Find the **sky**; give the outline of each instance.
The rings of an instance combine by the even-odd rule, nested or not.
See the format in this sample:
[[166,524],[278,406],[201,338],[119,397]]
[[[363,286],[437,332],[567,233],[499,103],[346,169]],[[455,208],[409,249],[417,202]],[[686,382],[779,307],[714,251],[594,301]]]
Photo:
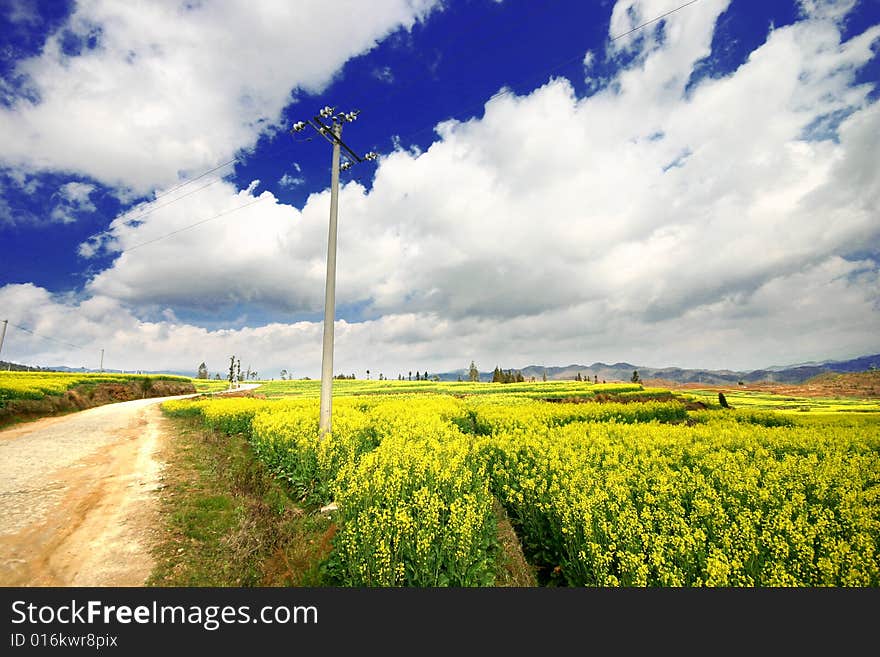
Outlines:
[[320,377],[332,146],[313,130],[291,132],[294,122],[312,119],[325,106],[361,113],[343,127],[342,140],[359,156],[376,151],[378,160],[357,162],[340,174],[334,372],[364,377],[478,368],[605,363],[743,370],[880,353],[880,0],[567,0],[183,1],[133,3],[0,0],[0,318],[9,320],[0,359],[30,365],[99,368],[145,370],[226,372],[232,354],[262,377]]

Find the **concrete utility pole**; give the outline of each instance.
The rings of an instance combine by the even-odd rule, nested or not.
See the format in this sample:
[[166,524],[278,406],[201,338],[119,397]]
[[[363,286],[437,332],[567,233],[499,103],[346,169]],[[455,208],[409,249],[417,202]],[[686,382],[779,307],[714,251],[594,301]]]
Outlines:
[[[362,159],[341,140],[343,122],[354,122],[359,111],[334,114],[335,108],[326,105],[311,121],[299,121],[293,125],[292,132],[300,132],[309,126],[333,145],[332,160],[331,193],[324,317],[323,322],[323,336],[319,428],[319,435],[321,439],[331,430],[332,406],[333,359],[335,308],[335,286],[339,172],[365,160],[374,160],[379,157],[375,152],[369,152]],[[347,161],[340,165],[340,148],[345,148]],[[331,125],[325,123],[329,118]]]
[[99,368],[102,373],[103,371],[103,362],[104,354],[104,350],[102,347],[101,351],[100,364]]
[[2,353],[2,348],[5,337],[6,329],[7,329],[8,319],[7,320],[3,320],[3,324],[2,331],[0,331],[0,353]]
[[333,143],[332,160],[330,213],[329,226],[323,331],[321,383],[319,426],[321,439],[331,429],[332,403],[333,359],[335,308],[335,281],[336,269],[338,194],[340,155],[340,143],[343,125],[334,121],[332,129],[335,139]]

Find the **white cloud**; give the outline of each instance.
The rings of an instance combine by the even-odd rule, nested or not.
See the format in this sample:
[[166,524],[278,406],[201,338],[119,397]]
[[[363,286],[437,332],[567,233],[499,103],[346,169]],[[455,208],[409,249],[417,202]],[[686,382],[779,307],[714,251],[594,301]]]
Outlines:
[[[635,54],[634,63],[598,93],[578,100],[567,80],[554,80],[524,97],[503,95],[490,102],[482,119],[441,124],[436,142],[422,154],[399,148],[382,158],[370,191],[352,182],[340,189],[337,304],[365,304],[369,321],[338,325],[337,371],[401,371],[465,367],[473,357],[481,367],[624,360],[639,364],[744,368],[876,352],[880,324],[878,263],[857,255],[880,245],[880,183],[873,164],[880,147],[880,104],[868,102],[869,86],[853,86],[855,71],[872,57],[880,25],[843,43],[837,19],[813,18],[773,31],[740,68],[724,77],[704,79],[682,94],[696,63],[708,54],[714,23],[728,3],[705,2],[669,17],[664,39],[619,45]],[[269,193],[237,192],[224,182],[158,210],[136,225],[115,221],[106,246],[122,251],[260,198],[253,206],[154,244],[122,253],[112,267],[92,278],[87,293],[133,308],[214,308],[252,302],[283,313],[319,312],[323,299],[329,193],[312,194],[301,210],[280,203]],[[225,332],[162,324],[184,350],[199,341],[228,355],[222,340],[258,354],[258,366],[317,373],[321,323],[302,322]],[[163,337],[151,356],[170,359],[179,349]],[[628,3],[653,16],[665,4]],[[637,14],[618,25],[612,20],[611,33],[639,20]]]
[[285,173],[279,180],[278,183],[281,187],[290,188],[294,188],[301,185],[305,183],[305,178],[301,176],[293,176],[289,173]]
[[[80,253],[88,257],[100,246],[122,252],[113,267],[95,276],[86,288],[90,293],[113,297],[130,303],[172,305],[210,309],[242,303],[255,303],[287,310],[316,310],[323,299],[322,284],[326,214],[321,220],[310,210],[301,212],[290,206],[279,204],[269,191],[253,197],[251,189],[237,192],[231,183],[222,182],[171,204],[163,197],[160,208],[147,215],[136,210],[129,214],[139,220],[132,222],[126,216],[112,222],[107,232],[84,244]],[[207,219],[211,220],[190,230],[186,227]],[[158,239],[174,232],[172,239]]]
[[835,20],[839,20],[851,11],[857,3],[857,0],[798,0],[802,14],[810,18],[819,18]]
[[69,182],[60,186],[57,193],[59,201],[50,213],[50,217],[54,221],[67,224],[75,222],[79,213],[94,212],[96,208],[89,195],[95,190],[95,185],[79,182]]
[[593,65],[595,60],[595,56],[592,51],[588,50],[585,54],[583,60],[583,64],[585,72],[589,72]]
[[49,38],[41,55],[19,62],[16,73],[27,76],[40,102],[32,103],[22,98],[12,108],[0,107],[0,162],[5,166],[80,172],[110,186],[130,187],[139,192],[175,182],[178,172],[203,170],[230,159],[239,148],[247,147],[274,122],[297,89],[319,92],[347,59],[370,48],[396,28],[407,29],[432,9],[435,0],[388,0],[366,3],[352,0],[330,3],[320,1],[196,4],[190,8],[178,2],[122,3],[109,0],[84,0],[78,4],[66,28],[83,38],[97,37],[97,46],[71,58],[63,53],[60,32]]
[[[686,322],[667,320],[648,325],[614,312],[611,303],[601,300],[505,321],[473,317],[450,319],[434,313],[397,313],[358,323],[336,321],[334,371],[364,377],[366,369],[392,378],[416,369],[434,372],[464,368],[473,359],[481,369],[531,365],[629,361],[638,365],[751,369],[773,364],[799,362],[810,356],[846,358],[873,353],[880,324],[877,306],[880,301],[880,274],[874,264],[832,258],[806,270],[768,282],[749,295],[742,295],[688,311]],[[258,327],[210,330],[179,321],[172,311],[162,312],[158,321],[142,321],[123,303],[101,295],[83,301],[53,294],[31,284],[0,287],[0,303],[17,325],[33,330],[41,338],[10,327],[4,349],[4,359],[43,366],[60,365],[96,367],[101,349],[105,349],[105,367],[116,369],[191,369],[204,360],[212,371],[222,371],[232,352],[265,377],[277,377],[283,367],[298,377],[319,377],[322,331],[321,322],[274,323]],[[47,339],[55,338],[80,348]]]
[[41,22],[40,17],[32,3],[25,0],[7,0],[0,9],[5,17],[13,24],[37,25]]
[[373,77],[383,82],[390,84],[394,82],[395,78],[392,70],[389,66],[385,66],[381,68],[374,69],[372,73]]

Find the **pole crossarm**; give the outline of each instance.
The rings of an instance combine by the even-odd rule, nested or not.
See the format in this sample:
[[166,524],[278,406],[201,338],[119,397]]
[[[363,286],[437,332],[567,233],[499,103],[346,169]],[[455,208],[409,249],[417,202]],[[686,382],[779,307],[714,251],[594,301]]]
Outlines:
[[[318,117],[314,117],[314,122],[318,124],[321,129],[317,131],[332,143],[338,144],[348,152],[355,161],[359,163],[364,161],[361,157],[356,154],[336,133],[332,128],[325,125]],[[314,129],[315,126],[310,123]]]
[[[326,105],[319,113],[311,119],[294,123],[290,132],[300,132],[309,126],[332,145],[337,145],[346,151],[347,161],[341,164],[341,170],[346,170],[355,164],[364,162],[366,160],[378,160],[378,154],[371,151],[362,156],[359,155],[341,139],[340,131],[335,130],[333,126],[341,126],[345,122],[353,122],[361,111],[357,110],[346,113],[340,112],[334,115],[334,108]],[[333,127],[326,124],[327,119],[331,119]]]

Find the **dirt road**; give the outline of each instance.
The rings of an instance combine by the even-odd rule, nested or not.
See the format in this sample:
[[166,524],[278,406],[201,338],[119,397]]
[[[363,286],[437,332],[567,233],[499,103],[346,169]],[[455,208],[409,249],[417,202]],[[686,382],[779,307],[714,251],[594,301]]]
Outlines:
[[0,431],[0,586],[141,586],[152,570],[151,537],[158,524],[156,491],[161,487],[161,465],[156,454],[169,433],[170,423],[159,410],[159,402],[183,397],[164,397],[109,404],[62,417],[46,418]]

